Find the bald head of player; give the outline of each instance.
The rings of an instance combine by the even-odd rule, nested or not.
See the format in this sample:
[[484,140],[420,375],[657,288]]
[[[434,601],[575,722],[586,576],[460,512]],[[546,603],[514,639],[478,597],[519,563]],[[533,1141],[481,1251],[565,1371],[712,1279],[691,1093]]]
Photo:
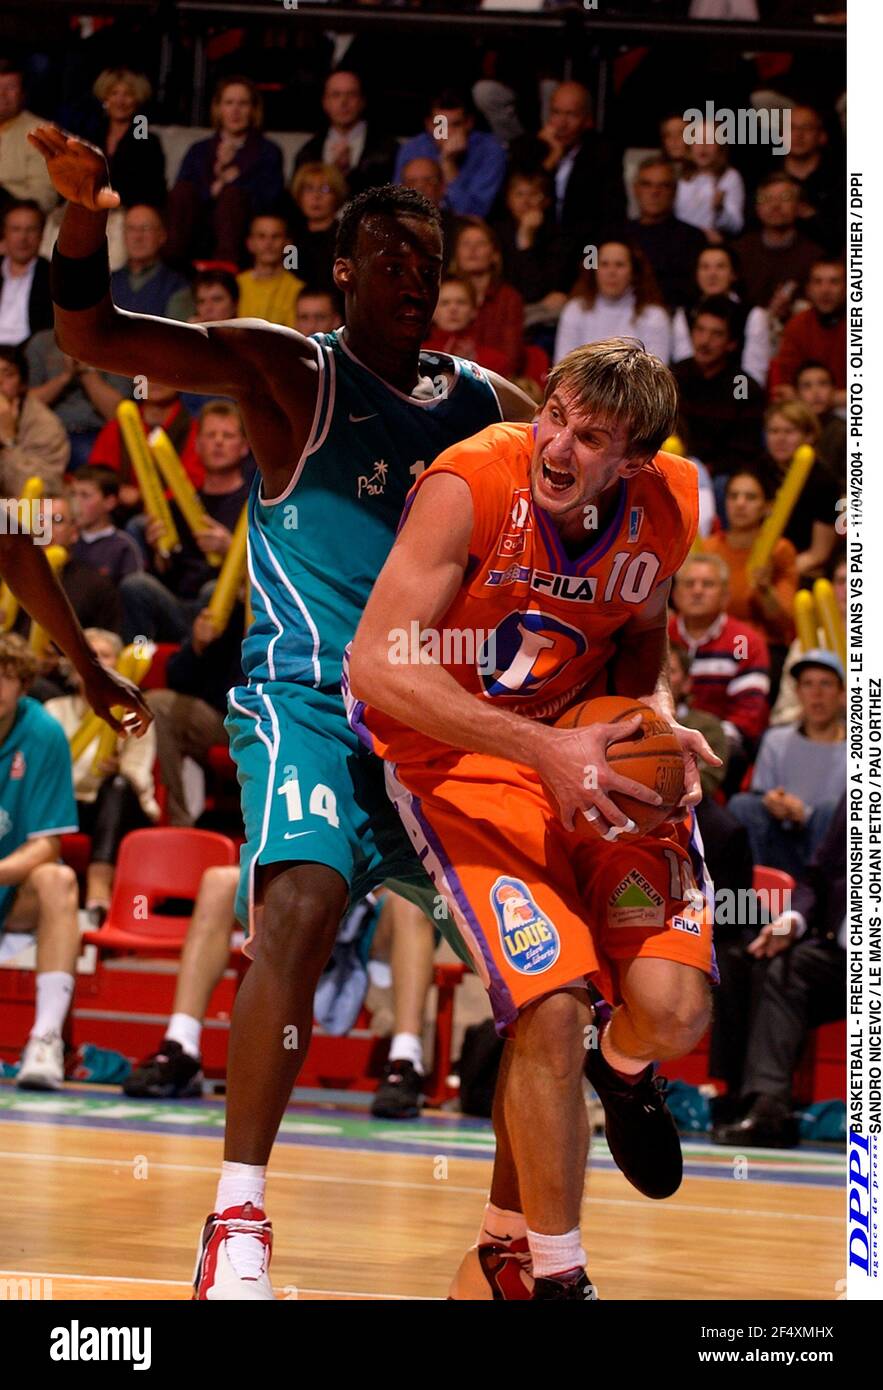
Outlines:
[[[665,439],[674,432],[677,413],[677,389],[673,376],[661,360],[646,352],[633,338],[612,338],[577,348],[558,362],[549,375],[544,402],[534,427],[535,436],[530,475],[533,501],[548,514],[565,540],[585,540],[586,531],[604,523],[604,511],[616,503],[618,480],[633,476],[651,460]],[[599,514],[587,525],[588,508],[593,507]]]
[[334,282],[345,297],[347,339],[356,355],[366,357],[365,346],[374,359],[381,341],[388,357],[414,360],[429,331],[438,295],[443,264],[441,223],[438,208],[418,191],[397,184],[370,189],[350,201],[343,209],[339,225],[333,270]]

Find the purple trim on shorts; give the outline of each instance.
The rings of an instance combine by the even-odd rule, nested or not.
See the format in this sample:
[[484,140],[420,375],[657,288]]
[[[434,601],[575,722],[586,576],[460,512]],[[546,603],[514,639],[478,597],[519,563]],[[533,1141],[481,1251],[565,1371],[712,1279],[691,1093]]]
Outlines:
[[409,798],[412,812],[419,823],[427,843],[444,869],[445,877],[464,916],[467,920],[480,947],[491,981],[488,993],[492,1008],[497,1032],[502,1035],[505,1031],[518,1017],[518,1009],[498,969],[494,958],[487,945],[486,937],[468,899],[453,865],[445,853],[437,835],[422,813],[420,798],[409,791]]
[[341,689],[348,723],[364,746],[372,753],[376,753],[373,736],[370,730],[364,722],[364,714],[366,707],[366,702],[354,699],[351,694],[348,671],[349,658],[351,643],[345,649],[341,672]]

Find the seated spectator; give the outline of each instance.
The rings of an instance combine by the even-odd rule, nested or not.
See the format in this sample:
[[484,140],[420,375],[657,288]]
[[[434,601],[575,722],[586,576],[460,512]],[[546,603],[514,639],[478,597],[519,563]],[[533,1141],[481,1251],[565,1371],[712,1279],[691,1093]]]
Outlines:
[[74,558],[90,566],[117,586],[126,575],[143,570],[144,564],[141,549],[131,535],[113,525],[113,515],[119,504],[119,476],[112,470],[96,466],[87,466],[79,471],[70,488],[78,535],[71,552]]
[[4,826],[0,864],[0,958],[11,956],[37,939],[36,1006],[34,1022],[23,1052],[16,1085],[45,1091],[60,1089],[64,1078],[63,1026],[72,1000],[79,941],[77,918],[77,884],[73,869],[59,862],[61,835],[77,830],[77,817],[67,739],[57,723],[29,693],[38,661],[18,634],[0,634],[0,797]]
[[580,82],[564,81],[557,85],[552,94],[547,121],[538,134],[514,140],[509,152],[511,168],[520,172],[542,172],[552,180],[554,191],[553,222],[568,246],[567,263],[575,266],[584,256],[586,243],[596,244],[612,228],[621,226],[625,216],[625,199],[620,152],[594,128],[591,93]]
[[677,183],[677,173],[671,161],[657,156],[649,156],[639,166],[634,185],[635,198],[638,204],[638,218],[627,223],[626,234],[630,243],[637,246],[650,263],[664,301],[670,311],[695,302],[694,274],[697,260],[707,245],[706,237],[701,230],[679,219],[674,212]]
[[230,272],[222,269],[207,269],[197,273],[192,284],[194,312],[189,321],[200,323],[210,323],[233,319],[239,316],[239,286],[237,277]]
[[391,181],[397,147],[395,141],[378,133],[371,122],[365,119],[366,102],[361,79],[357,73],[338,68],[326,78],[323,91],[322,106],[327,122],[324,129],[307,141],[298,152],[295,162],[295,171],[304,164],[317,163],[334,166],[339,172],[353,196],[367,188],[385,184]]
[[568,263],[567,250],[551,214],[552,202],[551,184],[548,175],[541,172],[521,173],[516,171],[508,179],[505,192],[506,214],[494,224],[494,231],[501,248],[503,275],[521,295],[526,305],[525,322],[530,326],[556,324],[575,276],[575,266]]
[[224,722],[227,711],[227,691],[242,682],[241,657],[243,611],[240,604],[234,608],[226,630],[219,634],[205,609],[197,613],[177,652],[170,656],[166,670],[167,688],[148,691],[145,697],[155,719],[157,750],[163,784],[167,790],[167,819],[172,826],[192,826],[193,818],[185,790],[183,763],[186,756],[206,769],[209,751],[213,746],[228,743]]
[[[817,578],[836,546],[836,525],[841,489],[820,462],[816,461],[794,506],[784,532],[797,551],[796,566],[801,578]],[[777,489],[786,475],[796,449],[803,444],[817,445],[819,433],[818,421],[810,410],[797,401],[786,401],[768,408],[765,417],[766,454],[758,462],[758,472],[769,478],[771,489]]]
[[[692,297],[691,306],[701,298],[722,295],[729,299],[734,309],[734,324],[738,331],[741,370],[761,386],[766,387],[771,351],[771,340],[769,314],[758,305],[746,311],[741,307],[739,297],[735,289],[739,276],[734,252],[725,245],[705,247],[699,254],[695,269],[695,285],[699,293]],[[673,343],[672,361],[679,361],[690,356],[692,351],[688,313],[680,307],[674,315],[672,331]]]
[[838,656],[824,649],[812,649],[791,667],[801,711],[798,722],[768,729],[761,741],[751,779],[751,791],[732,796],[728,809],[747,829],[755,862],[781,869],[795,876],[802,874],[828,827],[846,778],[846,739],[844,713],[844,675]]
[[799,225],[806,234],[830,253],[840,253],[846,240],[842,201],[844,170],[831,156],[826,132],[819,112],[811,106],[799,104],[792,108],[790,115],[790,148],[782,162],[785,172],[798,184],[800,195],[798,210]]
[[721,762],[719,767],[701,765],[700,776],[703,796],[695,811],[704,849],[704,858],[716,890],[737,893],[751,888],[753,869],[748,837],[743,827],[719,801],[718,796],[726,779],[729,757],[729,744],[720,719],[706,711],[692,707],[691,656],[684,647],[673,645],[669,649],[668,672],[670,686],[679,722],[702,733]]
[[102,71],[94,83],[93,94],[101,104],[104,117],[101,130],[95,132],[95,141],[106,155],[110,175],[109,184],[120,197],[123,209],[144,204],[162,211],[166,202],[165,157],[162,145],[157,135],[145,127],[136,129],[134,123],[137,114],[144,118],[152,94],[151,85],[144,75],[125,68],[113,68]]
[[239,876],[239,868],[219,865],[206,869],[201,878],[192,916],[182,949],[176,981],[173,1008],[157,1051],[139,1061],[123,1084],[123,1093],[133,1098],[174,1099],[202,1095],[203,1076],[200,1049],[203,1023],[213,992],[229,963],[232,937],[237,925],[234,908]]
[[[182,397],[173,387],[147,380],[144,387],[144,397],[136,401],[146,435],[159,426],[166,432],[179,455],[185,470],[196,488],[201,485],[204,475],[196,446],[197,422],[185,408]],[[110,468],[118,474],[120,503],[116,518],[127,520],[141,507],[141,496],[131,459],[116,417],[107,423],[101,431],[89,456],[89,465]]]
[[[737,467],[756,462],[762,443],[763,392],[754,380],[742,372],[735,356],[738,346],[738,337],[733,306],[726,296],[718,295],[700,300],[692,314],[690,336],[692,355],[674,365],[673,372],[679,387],[681,409],[693,453],[701,459],[714,478],[727,476]],[[718,510],[724,509],[721,496]]]
[[0,346],[0,496],[18,497],[26,481],[33,476],[41,478],[48,492],[60,486],[70,455],[70,445],[63,425],[55,413],[28,390],[28,369],[26,357],[20,348]]
[[[58,576],[60,584],[83,628],[98,628],[119,634],[121,627],[121,607],[118,587],[97,569],[74,554],[79,534],[74,512],[72,490],[65,485],[55,496],[42,500],[43,522],[52,544],[62,546],[67,552],[67,558]],[[41,677],[55,682],[59,690],[68,690],[67,664],[51,651],[44,661]],[[57,691],[49,692],[47,687],[44,698]],[[51,517],[51,530],[48,522]]]
[[689,148],[685,139],[687,123],[682,112],[678,111],[663,117],[659,124],[660,143],[664,157],[672,166],[678,179],[685,172],[689,159]]
[[800,365],[809,359],[824,363],[832,373],[835,385],[834,406],[842,407],[846,401],[846,275],[844,262],[836,260],[820,260],[813,265],[807,283],[807,296],[811,306],[790,319],[785,326],[778,352],[770,367],[770,392],[773,400],[792,400],[796,394],[795,379]]
[[[207,269],[197,273],[193,280],[192,289],[195,309],[190,321],[198,323],[214,323],[234,319],[239,316],[239,288],[237,277],[230,271],[222,269]],[[219,397],[191,392],[181,392],[180,401],[191,417],[195,419],[208,401]]]
[[218,260],[239,268],[243,263],[243,241],[252,216],[277,210],[283,191],[282,151],[275,143],[261,135],[263,108],[260,94],[252,80],[239,76],[226,76],[217,83],[211,105],[212,136],[194,143],[186,152],[168,202],[169,238],[165,254],[170,264],[186,268],[198,257]]
[[[92,930],[103,925],[111,900],[115,865],[122,839],[129,832],[157,822],[161,813],[154,794],[153,766],[156,756],[156,737],[151,726],[142,738],[121,738],[116,752],[96,768],[99,736],[93,740],[73,765],[73,777],[80,832],[92,837],[91,856],[87,872],[85,904]],[[43,708],[58,721],[68,741],[92,712],[81,693],[79,677],[74,672],[70,678],[79,692],[48,700]],[[86,636],[101,665],[113,669],[123,647],[119,636],[113,632],[92,628],[86,630]]]
[[453,89],[445,89],[434,98],[426,118],[424,131],[400,145],[396,158],[394,182],[400,182],[403,169],[413,159],[423,157],[439,162],[444,180],[444,205],[457,215],[486,218],[501,187],[505,173],[506,153],[495,136],[474,129],[475,117],[471,100],[466,94]]
[[117,405],[131,393],[131,382],[76,361],[58,347],[53,328],[48,328],[31,337],[25,346],[30,393],[54,412],[66,430],[70,445],[69,471],[74,472],[86,463],[104,424],[115,417]]
[[735,1102],[742,1118],[715,1125],[711,1134],[715,1143],[734,1146],[793,1147],[799,1142],[798,1124],[793,1114],[793,1077],[811,1029],[845,1017],[846,945],[846,795],[842,795],[824,837],[791,894],[790,908],[762,927],[746,948],[757,964],[745,998],[736,1015],[741,1021],[740,1039],[744,1060]]
[[847,427],[844,417],[835,411],[836,390],[832,371],[826,364],[809,360],[800,365],[795,378],[795,388],[798,401],[812,411],[818,422],[820,433],[816,446],[816,453],[819,461],[837,485],[845,492],[846,471]]
[[641,252],[621,242],[607,240],[598,247],[597,269],[585,269],[581,272],[572,296],[561,312],[555,341],[554,362],[559,361],[572,350],[587,343],[613,337],[637,337],[647,350],[667,364],[670,359],[671,325],[648,264]]
[[711,244],[718,244],[726,237],[731,238],[740,235],[744,224],[744,182],[740,173],[730,165],[727,146],[716,138],[718,131],[708,122],[703,128],[703,138],[688,143],[687,163],[678,182],[675,200],[675,214],[680,220],[700,229]]
[[160,258],[160,252],[166,240],[166,231],[161,213],[155,208],[142,204],[135,204],[126,211],[124,219],[124,237],[127,257],[125,265],[111,274],[111,295],[117,307],[130,311],[186,321],[194,311],[192,297],[187,281]]
[[[204,481],[198,492],[212,524],[194,538],[174,503],[172,507],[182,547],[167,559],[154,550],[150,571],[128,575],[119,585],[124,611],[124,638],[130,642],[140,634],[157,641],[181,641],[210,596],[218,573],[205,556],[215,551],[223,556],[230,547],[232,534],[248,495],[249,485],[243,474],[243,464],[250,452],[239,412],[234,404],[217,400],[205,407],[197,425],[196,449],[204,471]],[[151,517],[144,530],[147,544],[154,548],[162,530],[162,523]]]
[[[214,866],[203,873],[181,955],[172,1012],[157,1051],[138,1061],[123,1085],[123,1093],[134,1098],[174,1099],[201,1095],[203,1078],[200,1044],[204,1020],[214,990],[229,963],[232,938],[238,930],[234,910],[239,871],[231,866]],[[316,1017],[325,1031],[340,1035],[352,1027],[363,1000],[368,978],[361,956],[369,946],[378,915],[374,893],[355,902],[340,924],[336,946],[321,979],[316,999]],[[342,967],[339,949],[344,941],[348,968]],[[354,978],[356,971],[362,978],[361,993]]]
[[28,133],[41,123],[41,118],[24,108],[23,66],[9,56],[0,59],[0,126],[2,133],[0,144],[0,215],[9,202],[34,200],[45,215],[56,206],[58,197],[48,173],[45,160],[27,139]]
[[295,329],[307,337],[320,332],[327,333],[342,325],[342,315],[336,295],[330,291],[308,285],[300,293],[296,307]]
[[[801,712],[796,686],[792,673],[794,665],[803,657],[803,647],[799,639],[795,639],[788,651],[776,701],[770,719],[771,726],[796,723],[799,719]],[[841,555],[828,565],[828,573],[842,623],[846,629],[847,583],[847,563],[845,555]],[[827,639],[823,631],[819,630],[817,637],[818,645],[824,645]]]
[[393,993],[393,1031],[389,1048],[389,1057],[372,1101],[371,1112],[374,1117],[396,1120],[416,1118],[422,1109],[426,1068],[423,1045],[427,998],[432,985],[436,937],[433,923],[418,906],[390,891],[383,896],[382,923],[390,932],[389,958]]
[[760,227],[741,236],[733,245],[742,270],[746,304],[766,308],[772,318],[784,323],[792,311],[795,300],[802,291],[812,266],[820,256],[822,250],[799,228],[800,189],[793,179],[781,170],[767,176],[758,187],[755,197],[755,208]]
[[302,281],[334,290],[333,272],[338,215],[347,198],[346,183],[335,166],[313,163],[301,165],[295,174],[291,187],[291,194],[295,207],[293,223],[295,229],[294,242],[297,254],[297,274]]
[[5,253],[0,260],[0,346],[23,346],[30,336],[51,326],[54,320],[49,285],[49,262],[38,254],[45,216],[35,201],[8,203],[2,219],[2,238]]
[[296,302],[304,282],[283,265],[288,237],[286,224],[282,216],[266,214],[252,219],[245,245],[253,261],[253,268],[241,272],[237,278],[239,293],[238,313],[240,317],[261,319],[288,327],[294,327]]
[[444,203],[444,178],[440,164],[437,159],[426,157],[416,157],[402,167],[400,181],[404,186],[415,189],[429,199],[438,209],[441,222],[443,264],[448,265],[452,254],[454,239],[459,222],[458,217]]
[[432,322],[432,330],[423,347],[431,351],[442,352],[475,361],[486,368],[506,375],[508,363],[504,353],[490,344],[480,343],[473,331],[478,311],[472,281],[456,276],[447,276],[442,280]]
[[451,267],[451,274],[470,281],[475,292],[477,311],[472,330],[477,342],[492,344],[506,358],[506,376],[518,375],[524,355],[523,331],[524,323],[524,306],[520,293],[503,280],[501,251],[494,233],[480,218],[466,217],[461,220],[455,239]]
[[749,624],[731,617],[727,610],[729,576],[725,562],[715,555],[699,553],[687,559],[676,577],[673,594],[676,611],[670,618],[669,631],[670,641],[686,648],[691,658],[690,674],[693,709],[704,710],[720,719],[729,743],[729,762],[724,787],[728,792],[739,786],[768,720],[769,658],[765,638]]
[[760,568],[749,569],[750,554],[769,509],[771,494],[768,482],[755,472],[740,470],[730,475],[726,485],[726,530],[703,539],[703,553],[716,554],[726,563],[729,576],[728,612],[735,618],[749,622],[765,635],[770,653],[772,699],[776,692],[787,649],[794,636],[793,606],[798,584],[795,547],[784,535],[777,541],[767,564]]

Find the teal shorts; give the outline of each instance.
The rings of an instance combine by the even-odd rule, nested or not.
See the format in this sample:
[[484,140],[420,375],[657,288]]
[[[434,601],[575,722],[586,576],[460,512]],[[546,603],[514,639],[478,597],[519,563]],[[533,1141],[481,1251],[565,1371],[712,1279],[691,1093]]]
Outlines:
[[254,888],[256,866],[280,863],[319,863],[335,869],[348,884],[352,901],[384,883],[420,906],[433,919],[437,890],[423,870],[385,790],[383,762],[368,752],[348,725],[341,695],[289,683],[265,681],[232,688],[226,726],[240,786],[246,841],[242,847],[236,913],[252,939],[256,930]]

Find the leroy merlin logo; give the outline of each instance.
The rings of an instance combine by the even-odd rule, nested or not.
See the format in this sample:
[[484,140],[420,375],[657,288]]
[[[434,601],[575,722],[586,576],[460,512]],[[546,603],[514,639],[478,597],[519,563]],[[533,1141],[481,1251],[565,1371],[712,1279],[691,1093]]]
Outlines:
[[608,919],[610,927],[662,928],[664,922],[664,901],[662,896],[641,872],[633,868],[619,883],[608,899]]

